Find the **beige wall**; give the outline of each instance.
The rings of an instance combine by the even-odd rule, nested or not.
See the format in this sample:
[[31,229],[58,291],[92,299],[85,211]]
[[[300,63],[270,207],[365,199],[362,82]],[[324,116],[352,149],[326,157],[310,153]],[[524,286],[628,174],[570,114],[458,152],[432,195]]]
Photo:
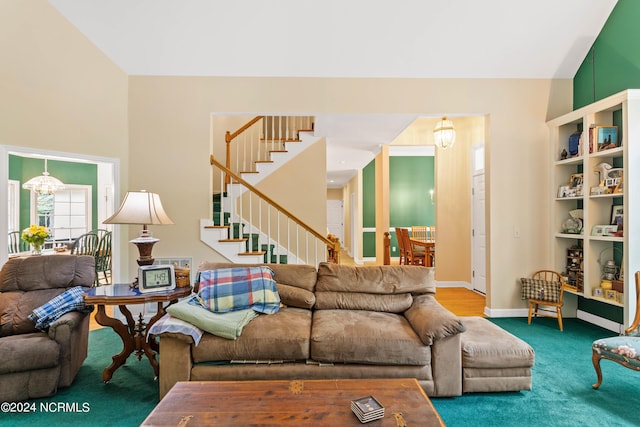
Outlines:
[[[120,172],[118,193],[126,190],[128,175],[128,76],[100,51],[52,7],[44,0],[23,1],[12,0],[0,2],[0,114],[1,118],[0,133],[0,152],[6,155],[0,161],[0,177],[5,176],[8,159],[6,153],[13,147],[19,147],[26,152],[30,150],[63,155],[70,154],[102,159],[119,159]],[[0,192],[0,207],[6,212],[6,186]],[[127,253],[131,245],[122,239],[119,251]],[[7,224],[5,220],[0,225],[0,230],[5,236]],[[2,246],[0,254],[6,254],[6,245]]]
[[[44,1],[22,2],[14,0],[1,3],[0,26],[9,28],[11,37],[3,37],[2,56],[3,111],[5,118],[1,133],[4,142],[66,151],[118,156],[122,162],[122,190],[143,188],[161,193],[167,211],[177,225],[155,228],[154,232],[161,240],[153,250],[156,256],[192,255],[195,260],[215,258],[199,241],[198,220],[209,216],[210,206],[208,157],[216,148],[210,146],[210,117],[212,113],[272,112],[289,113],[415,113],[423,115],[458,114],[488,114],[486,135],[488,212],[490,255],[488,273],[490,277],[488,305],[493,310],[524,307],[518,295],[517,279],[548,263],[549,234],[549,199],[543,190],[549,187],[546,171],[548,137],[545,121],[571,109],[572,80],[428,79],[370,79],[167,77],[129,76],[128,104],[124,102],[126,83],[121,73]],[[129,121],[129,151],[127,147],[126,117]],[[514,238],[514,229],[519,229],[520,238]]]
[[338,189],[335,189],[331,188],[326,191],[327,200],[343,200],[344,192],[342,188]]

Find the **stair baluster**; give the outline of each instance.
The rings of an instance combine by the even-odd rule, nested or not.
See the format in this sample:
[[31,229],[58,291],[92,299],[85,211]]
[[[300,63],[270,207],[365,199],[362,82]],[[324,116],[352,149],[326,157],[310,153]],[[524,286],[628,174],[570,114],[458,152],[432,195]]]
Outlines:
[[[226,240],[240,242],[245,249],[243,255],[253,255],[264,256],[264,260],[269,263],[303,263],[315,265],[322,261],[327,261],[327,252],[334,249],[334,242],[313,229],[226,167],[217,161],[211,156],[210,163],[220,170],[219,178],[220,190],[214,197],[214,219],[217,218],[218,223],[204,228],[228,228],[228,235]],[[305,240],[304,247],[300,249],[301,237]],[[257,208],[258,216],[254,218],[254,208]],[[261,208],[263,203],[266,203],[265,209]],[[225,181],[229,178],[229,186]],[[220,206],[217,212],[215,206]],[[260,241],[267,242],[261,245]]]

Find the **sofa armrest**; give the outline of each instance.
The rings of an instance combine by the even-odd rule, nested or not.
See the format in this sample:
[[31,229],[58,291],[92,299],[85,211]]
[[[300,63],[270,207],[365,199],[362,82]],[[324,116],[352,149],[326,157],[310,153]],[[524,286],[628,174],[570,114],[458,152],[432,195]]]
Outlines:
[[437,301],[433,295],[426,294],[415,297],[411,307],[403,314],[421,340],[426,345],[432,345],[435,341],[464,332],[466,328],[459,318],[445,308]]
[[50,325],[48,331],[49,337],[61,344],[68,342],[72,331],[76,329],[87,315],[87,314],[76,311],[72,311],[64,314]]
[[191,337],[180,333],[164,333],[160,335],[160,350],[159,395],[161,400],[175,384],[180,381],[189,381],[191,377],[191,371],[193,364],[191,352],[191,348],[193,341]]
[[89,314],[76,311],[72,311],[65,314],[51,324],[48,331],[49,337],[60,345],[60,369],[59,387],[65,387],[71,384],[87,356],[88,352],[89,318]]
[[462,395],[462,369],[461,334],[455,334],[435,341],[431,347],[431,353],[432,357],[431,362],[434,387],[434,396],[442,397],[449,396],[458,396]]

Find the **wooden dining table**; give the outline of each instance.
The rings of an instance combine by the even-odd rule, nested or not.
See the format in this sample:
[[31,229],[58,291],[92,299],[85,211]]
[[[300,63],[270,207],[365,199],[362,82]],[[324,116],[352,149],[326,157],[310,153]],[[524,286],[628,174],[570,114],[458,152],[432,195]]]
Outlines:
[[411,244],[417,246],[424,247],[427,255],[425,258],[425,262],[427,267],[433,267],[433,257],[429,256],[431,254],[435,255],[435,240],[421,239],[410,237]]

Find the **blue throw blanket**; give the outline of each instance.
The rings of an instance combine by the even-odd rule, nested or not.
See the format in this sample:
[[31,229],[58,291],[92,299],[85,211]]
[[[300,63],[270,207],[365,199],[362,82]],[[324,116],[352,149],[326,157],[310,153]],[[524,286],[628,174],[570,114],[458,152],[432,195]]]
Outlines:
[[92,311],[93,307],[85,305],[83,297],[84,288],[80,286],[71,288],[39,307],[33,310],[27,317],[34,322],[37,329],[44,330],[50,326],[56,320],[66,313],[72,311],[78,311],[88,313]]

